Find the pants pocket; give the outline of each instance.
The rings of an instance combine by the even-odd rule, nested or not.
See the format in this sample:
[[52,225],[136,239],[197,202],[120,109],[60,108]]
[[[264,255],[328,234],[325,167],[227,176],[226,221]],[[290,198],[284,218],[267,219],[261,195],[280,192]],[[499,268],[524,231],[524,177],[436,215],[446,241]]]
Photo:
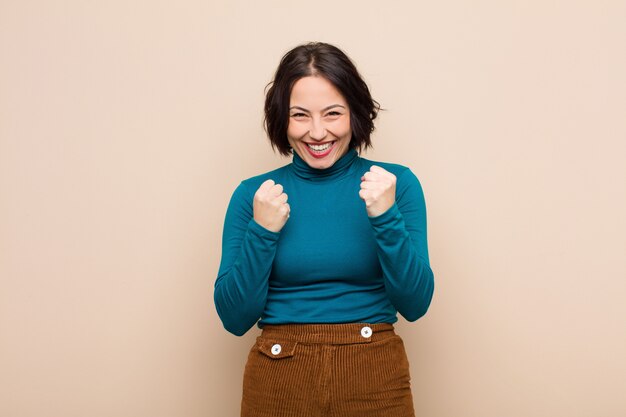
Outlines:
[[268,357],[272,359],[281,359],[291,357],[293,357],[297,346],[299,342],[293,341],[289,341],[274,339],[269,339],[258,337],[256,344],[259,352]]
[[[307,409],[314,398],[312,394],[312,384],[318,379],[314,376],[318,367],[310,365],[310,355],[305,346],[293,341],[274,339],[267,339],[259,337],[250,351],[244,372],[242,400],[242,417],[268,417],[300,415],[298,410]],[[288,413],[284,410],[294,410]]]

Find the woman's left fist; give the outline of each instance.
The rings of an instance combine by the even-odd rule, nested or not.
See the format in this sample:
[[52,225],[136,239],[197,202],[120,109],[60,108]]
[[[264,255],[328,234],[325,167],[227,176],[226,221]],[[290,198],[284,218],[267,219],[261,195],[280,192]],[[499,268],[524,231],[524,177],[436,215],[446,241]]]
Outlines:
[[361,177],[361,181],[359,194],[360,198],[364,200],[366,206],[366,210],[369,217],[375,217],[383,213],[393,206],[395,202],[396,176],[379,166],[374,165]]

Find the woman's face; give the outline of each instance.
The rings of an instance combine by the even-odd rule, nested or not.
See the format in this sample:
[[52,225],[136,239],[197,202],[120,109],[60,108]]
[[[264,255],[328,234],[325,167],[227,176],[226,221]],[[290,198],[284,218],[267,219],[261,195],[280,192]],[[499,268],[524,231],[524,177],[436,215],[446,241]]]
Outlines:
[[289,119],[287,131],[288,141],[293,149],[310,167],[320,169],[329,168],[348,151],[352,133],[350,122],[350,110],[346,101],[339,91],[326,79],[320,76],[308,76],[300,79],[294,84],[291,92],[289,108]]

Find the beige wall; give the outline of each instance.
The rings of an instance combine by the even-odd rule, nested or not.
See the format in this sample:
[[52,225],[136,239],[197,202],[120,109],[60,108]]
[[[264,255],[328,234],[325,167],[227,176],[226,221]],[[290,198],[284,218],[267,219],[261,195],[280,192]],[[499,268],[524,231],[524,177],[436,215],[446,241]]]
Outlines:
[[222,223],[228,199],[240,180],[289,162],[271,153],[261,128],[263,90],[284,51],[306,40],[335,42],[352,56],[384,108],[369,158],[409,165],[422,181],[427,203],[431,263],[436,275],[436,295],[428,315],[413,325],[400,320],[398,327],[408,346],[417,415],[435,417],[614,417],[626,415],[626,75],[626,4],[622,1],[507,1],[383,2],[191,1],[184,2],[126,1],[0,1],[0,416],[187,417],[238,415],[244,360],[258,328],[239,339],[223,330],[212,304],[212,289],[219,262]]

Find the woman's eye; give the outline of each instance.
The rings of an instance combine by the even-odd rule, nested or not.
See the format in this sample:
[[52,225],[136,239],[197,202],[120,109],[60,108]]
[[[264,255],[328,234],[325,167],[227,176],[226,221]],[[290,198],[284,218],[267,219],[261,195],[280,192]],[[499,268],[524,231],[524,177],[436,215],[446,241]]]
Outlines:
[[336,111],[333,111],[326,114],[329,116],[338,116],[342,114]]
[[291,117],[302,117],[307,116],[303,113],[295,113],[291,115],[293,116]]

